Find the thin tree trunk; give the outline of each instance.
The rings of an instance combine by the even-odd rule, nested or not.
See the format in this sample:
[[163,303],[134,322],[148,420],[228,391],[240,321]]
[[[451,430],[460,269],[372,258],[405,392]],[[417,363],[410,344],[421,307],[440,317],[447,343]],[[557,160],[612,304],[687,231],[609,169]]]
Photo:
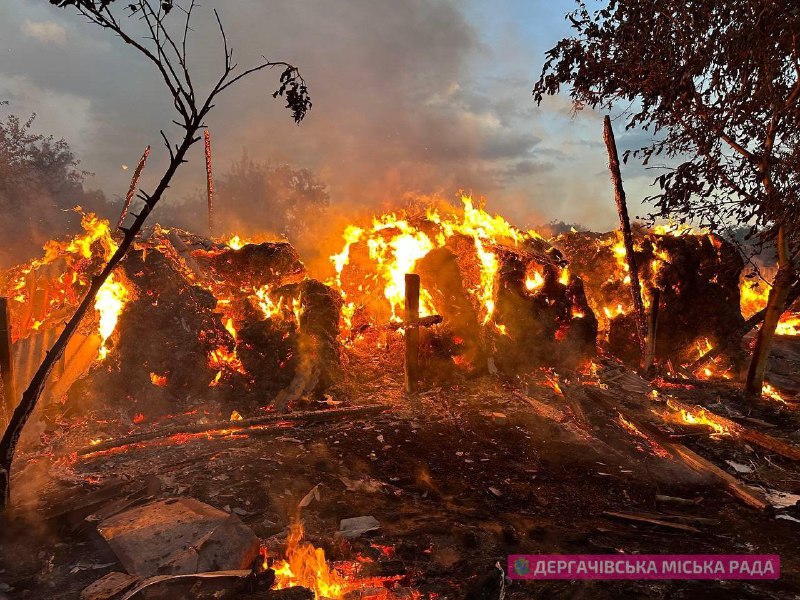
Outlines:
[[622,232],[630,278],[630,288],[634,310],[642,361],[645,362],[647,332],[647,325],[634,249],[632,232],[627,208],[625,192],[623,186],[620,167],[620,163],[610,117],[606,115],[604,121],[604,139],[607,149],[609,161],[609,168],[614,189],[614,194]]
[[167,169],[153,194],[149,196],[130,228],[124,230],[124,239],[100,273],[92,279],[89,289],[73,315],[37,370],[22,397],[12,416],[0,443],[0,510],[5,510],[10,500],[10,477],[15,450],[24,426],[34,410],[47,382],[49,375],[62,356],[69,342],[85,315],[94,304],[98,292],[115,268],[126,255],[135,238],[140,231],[147,218],[168,187],[178,167],[184,162],[184,158],[190,146],[200,138],[194,137],[207,110],[203,111],[186,131],[181,144],[176,150]]
[[787,236],[782,224],[778,231],[777,243],[779,267],[769,295],[763,323],[759,331],[750,365],[748,371],[745,392],[749,397],[761,396],[769,356],[773,342],[776,328],[784,311],[784,307],[792,286],[794,275]]

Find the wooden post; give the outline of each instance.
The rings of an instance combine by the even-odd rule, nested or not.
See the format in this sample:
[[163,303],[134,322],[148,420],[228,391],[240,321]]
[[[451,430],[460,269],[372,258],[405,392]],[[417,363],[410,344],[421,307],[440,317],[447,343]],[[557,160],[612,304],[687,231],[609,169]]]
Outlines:
[[660,295],[660,289],[653,287],[650,291],[651,304],[649,313],[645,355],[642,367],[646,374],[651,372],[654,365],[659,311]]
[[148,145],[138,163],[133,175],[131,182],[118,223],[118,228],[122,226],[125,216],[126,216],[138,187],[140,177],[145,165],[150,152],[151,147]]
[[213,238],[215,229],[213,196],[214,192],[212,171],[211,154],[211,146],[210,133],[207,128],[204,132],[205,159],[207,182],[208,217],[209,235]]
[[416,274],[405,274],[405,312],[404,316],[405,332],[405,389],[407,393],[415,393],[417,388],[419,363],[419,327],[418,323],[419,317],[420,276]]
[[0,297],[0,376],[2,383],[3,404],[0,408],[0,418],[2,418],[2,427],[4,428],[8,422],[16,404],[16,395],[14,375],[14,366],[11,331],[11,316],[7,297]]
[[617,207],[629,270],[632,299],[635,312],[635,318],[643,363],[645,362],[647,329],[645,312],[641,294],[641,289],[634,251],[632,232],[626,202],[626,198],[622,182],[619,159],[610,117],[605,115],[604,124],[604,139],[607,149],[609,160],[609,168],[614,189],[615,200]]

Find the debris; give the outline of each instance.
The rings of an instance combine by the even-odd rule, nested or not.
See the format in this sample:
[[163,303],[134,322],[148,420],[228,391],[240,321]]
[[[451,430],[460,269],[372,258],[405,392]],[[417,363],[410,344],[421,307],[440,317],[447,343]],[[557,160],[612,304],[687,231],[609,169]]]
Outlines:
[[682,531],[697,533],[701,532],[696,528],[691,526],[678,523],[674,523],[660,519],[634,513],[627,513],[604,511],[603,514],[612,517],[628,521],[641,522]]
[[725,462],[738,473],[751,473],[755,470],[749,466],[744,464],[738,463],[732,460],[726,460]]
[[377,493],[384,490],[385,484],[373,478],[368,477],[358,480],[352,480],[344,476],[338,477],[343,484],[344,484],[348,491],[355,492]]
[[352,518],[342,519],[340,522],[340,528],[336,535],[349,539],[355,539],[366,533],[380,529],[380,522],[372,516],[361,516]]
[[322,484],[318,483],[307,493],[299,503],[298,508],[304,508],[311,504],[312,501],[315,500],[320,501],[320,492],[319,490]]
[[504,425],[508,423],[508,418],[506,414],[499,412],[491,412],[491,418],[494,423],[500,425]]
[[489,492],[490,492],[497,497],[502,497],[502,492],[496,488],[494,487],[490,487],[488,488]]
[[259,541],[255,534],[234,515],[228,514],[192,498],[179,498],[159,501],[134,508],[104,520],[98,527],[98,532],[104,537],[127,571],[140,577],[149,577],[159,574],[186,574],[207,571],[244,568],[250,565],[259,552]]
[[687,499],[683,498],[664,495],[656,495],[655,499],[657,502],[674,504],[688,506],[696,506],[702,502],[702,496],[694,499]]
[[800,502],[800,495],[776,490],[769,490],[765,493],[767,498],[774,508],[789,508]]
[[82,591],[80,595],[80,600],[110,600],[129,589],[138,581],[137,577],[125,573],[117,572],[111,572],[91,584]]

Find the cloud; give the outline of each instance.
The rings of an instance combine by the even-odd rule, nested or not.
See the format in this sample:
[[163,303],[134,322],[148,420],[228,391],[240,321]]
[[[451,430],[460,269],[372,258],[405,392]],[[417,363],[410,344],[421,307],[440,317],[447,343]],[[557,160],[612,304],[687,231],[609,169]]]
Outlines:
[[66,40],[66,28],[53,21],[35,21],[27,19],[22,23],[22,31],[25,35],[33,38],[44,44],[52,44],[63,45]]

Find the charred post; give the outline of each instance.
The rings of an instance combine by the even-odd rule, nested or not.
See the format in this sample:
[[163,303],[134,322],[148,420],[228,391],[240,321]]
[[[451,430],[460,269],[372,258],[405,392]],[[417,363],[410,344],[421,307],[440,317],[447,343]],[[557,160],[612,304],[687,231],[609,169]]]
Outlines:
[[209,235],[213,238],[215,229],[214,210],[214,206],[213,197],[214,193],[211,156],[211,144],[210,133],[207,128],[204,132],[205,165],[206,169],[207,196],[208,208],[208,215]]
[[148,145],[139,161],[132,177],[131,183],[128,192],[126,196],[124,205],[119,218],[117,225],[120,229],[127,214],[139,185],[139,180],[142,172],[146,164],[147,159],[149,155],[151,147]]
[[650,290],[650,297],[651,303],[648,318],[648,325],[644,361],[642,366],[645,373],[652,373],[654,365],[655,357],[657,334],[659,312],[660,296],[660,289],[653,286]]
[[629,270],[632,299],[634,307],[638,336],[643,359],[646,353],[645,347],[647,335],[647,330],[644,306],[642,301],[641,290],[633,243],[633,239],[621,174],[619,159],[610,117],[606,116],[604,120],[604,137],[609,159],[609,168],[614,189],[614,195],[620,222]]
[[405,389],[407,393],[415,393],[417,388],[419,365],[419,310],[420,288],[420,276],[416,274],[405,274],[405,313],[404,317],[405,329]]

